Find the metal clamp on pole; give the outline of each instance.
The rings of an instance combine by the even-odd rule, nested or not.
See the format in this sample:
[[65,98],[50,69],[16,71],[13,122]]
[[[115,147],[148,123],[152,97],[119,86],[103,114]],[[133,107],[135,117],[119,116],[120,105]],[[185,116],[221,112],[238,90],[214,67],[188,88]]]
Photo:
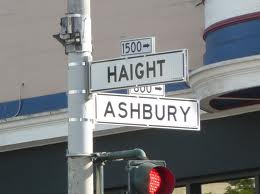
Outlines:
[[59,34],[54,36],[65,48],[65,53],[67,54],[71,52],[81,52],[85,50],[82,41],[87,38],[85,37],[88,31],[90,31],[86,29],[91,29],[90,23],[85,16],[83,16],[80,14],[67,14],[66,16],[61,18],[60,23],[61,29]]
[[60,36],[59,36],[63,45],[65,46],[65,52],[67,53],[71,52],[80,51],[82,50],[81,40],[82,28],[82,16],[79,14],[69,14],[66,16],[61,18],[61,22],[60,23],[61,27]]

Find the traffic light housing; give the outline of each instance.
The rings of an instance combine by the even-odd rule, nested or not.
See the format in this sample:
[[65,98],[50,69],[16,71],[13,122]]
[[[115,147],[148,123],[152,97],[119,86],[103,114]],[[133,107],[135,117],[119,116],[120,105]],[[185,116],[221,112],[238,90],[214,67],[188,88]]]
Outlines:
[[128,168],[129,172],[128,177],[128,186],[129,194],[172,194],[173,190],[175,186],[175,178],[173,173],[167,168],[166,169],[166,165],[165,161],[153,160],[130,160],[128,163]]

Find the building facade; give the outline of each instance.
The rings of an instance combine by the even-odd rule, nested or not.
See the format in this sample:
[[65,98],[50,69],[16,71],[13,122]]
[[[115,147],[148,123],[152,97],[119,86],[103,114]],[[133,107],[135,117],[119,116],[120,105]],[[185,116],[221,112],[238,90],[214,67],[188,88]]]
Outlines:
[[[216,190],[203,190],[205,184],[248,178],[254,178],[255,193],[260,194],[260,133],[259,126],[260,108],[259,104],[260,70],[260,2],[256,0],[184,0],[144,0],[123,1],[115,0],[105,1],[97,0],[92,2],[91,12],[92,18],[93,54],[94,61],[120,57],[120,41],[125,39],[155,36],[156,52],[187,48],[189,52],[189,79],[188,83],[166,84],[166,93],[167,97],[196,98],[200,100],[201,116],[201,130],[197,131],[97,125],[94,134],[94,152],[114,151],[137,148],[144,149],[149,158],[165,160],[176,176],[178,187],[185,187],[184,192],[188,194],[214,193],[218,194]],[[67,147],[67,61],[63,46],[52,37],[60,31],[59,20],[66,12],[66,1],[36,0],[2,0],[0,4],[0,22],[2,26],[0,30],[0,56],[1,60],[0,83],[1,92],[0,99],[0,193],[9,194],[23,193],[58,194],[67,193],[68,188],[66,151]],[[127,175],[124,161],[105,165],[105,185],[106,193],[124,193],[127,188]],[[222,194],[224,189],[216,189]]]

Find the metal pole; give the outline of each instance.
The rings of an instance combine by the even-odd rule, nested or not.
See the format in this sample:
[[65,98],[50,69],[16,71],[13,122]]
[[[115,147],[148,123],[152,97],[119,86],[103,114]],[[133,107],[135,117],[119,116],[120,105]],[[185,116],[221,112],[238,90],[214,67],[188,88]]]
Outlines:
[[256,175],[255,178],[255,194],[260,194],[260,175]]
[[95,164],[96,168],[95,178],[96,188],[96,194],[104,194],[104,163],[102,162]]
[[95,127],[92,116],[93,116],[93,107],[91,101],[91,96],[89,96],[89,86],[88,73],[89,65],[92,60],[91,27],[90,7],[90,0],[67,0],[67,14],[65,22],[66,28],[65,35],[69,34],[70,38],[66,40],[66,52],[68,55],[68,113],[69,117],[68,132],[68,194],[94,194],[93,183],[93,164],[90,156],[93,152],[93,131]]

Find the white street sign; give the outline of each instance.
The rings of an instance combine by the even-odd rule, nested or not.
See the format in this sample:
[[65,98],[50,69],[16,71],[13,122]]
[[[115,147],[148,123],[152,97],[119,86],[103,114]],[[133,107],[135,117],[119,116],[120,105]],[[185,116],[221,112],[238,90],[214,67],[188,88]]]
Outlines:
[[104,93],[95,94],[96,117],[96,122],[99,124],[113,124],[134,126],[147,127],[166,128],[188,130],[200,130],[200,123],[199,102],[194,99],[157,98],[153,97],[140,96],[120,95]]
[[144,95],[148,96],[146,95],[155,96],[161,96],[161,97],[165,96],[165,85],[146,85],[144,86],[139,86],[132,88],[131,87],[128,91],[129,94],[138,95]]
[[120,42],[121,48],[121,56],[135,55],[146,54],[154,53],[155,51],[155,38],[153,37],[147,37],[145,38],[139,38],[135,39],[123,40]]
[[[147,37],[145,38],[140,38],[125,40],[121,41],[120,46],[121,44],[121,56],[125,56],[143,54],[155,53],[155,37]],[[165,85],[146,85],[144,86],[138,86],[128,89],[128,94],[140,95],[162,96],[161,97],[165,96]]]
[[184,50],[171,51],[143,56],[139,56],[128,58],[122,58],[107,60],[105,61],[93,62],[90,67],[90,88],[91,92],[109,90],[132,87],[136,86],[145,85],[152,85],[164,83],[187,81],[187,74],[188,70],[187,63],[187,49],[182,49]]

